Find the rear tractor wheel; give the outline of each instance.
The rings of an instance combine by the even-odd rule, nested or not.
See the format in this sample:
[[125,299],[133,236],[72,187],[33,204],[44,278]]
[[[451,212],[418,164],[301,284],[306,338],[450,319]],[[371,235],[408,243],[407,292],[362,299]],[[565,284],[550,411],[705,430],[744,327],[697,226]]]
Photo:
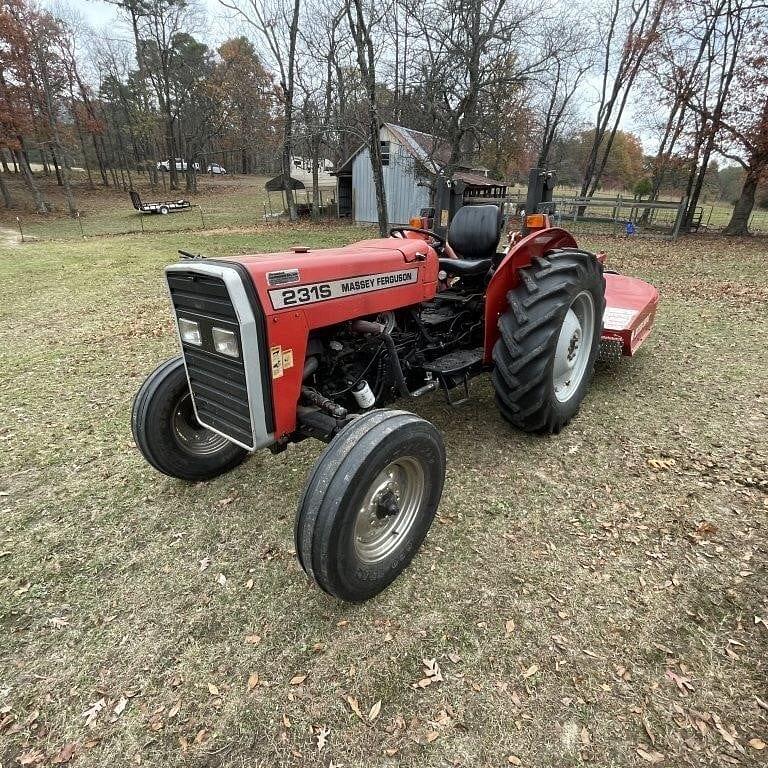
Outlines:
[[602,266],[592,254],[576,250],[561,250],[534,259],[532,265],[519,270],[520,283],[508,293],[509,308],[498,320],[500,336],[493,349],[494,369],[491,378],[502,417],[518,428],[528,432],[558,433],[577,412],[590,384],[595,360],[599,350],[603,314],[605,306]]
[[418,550],[434,518],[442,493],[445,471],[445,451],[441,435],[432,424],[408,412],[391,410],[375,410],[357,417],[334,437],[314,465],[298,508],[295,531],[296,550],[303,569],[324,590],[339,599],[361,603],[384,590],[407,566]]
[[248,451],[201,425],[197,420],[182,358],[177,356],[163,363],[149,375],[137,394],[133,403],[131,424],[135,443],[148,463],[164,474],[187,481],[210,480],[238,466],[248,455]]

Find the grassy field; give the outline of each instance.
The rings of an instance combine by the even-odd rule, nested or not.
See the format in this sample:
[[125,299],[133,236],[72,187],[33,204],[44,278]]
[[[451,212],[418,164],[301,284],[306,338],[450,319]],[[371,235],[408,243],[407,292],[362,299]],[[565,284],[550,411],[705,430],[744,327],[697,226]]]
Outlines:
[[[161,272],[179,247],[212,255],[348,242],[367,233],[353,228],[292,229],[278,226],[256,230],[94,238],[83,241],[0,246],[0,652],[0,765],[159,766],[528,766],[765,765],[768,737],[768,597],[766,523],[768,516],[767,243],[694,238],[674,244],[633,240],[584,241],[609,251],[610,265],[654,281],[662,295],[656,330],[638,357],[600,370],[580,414],[562,435],[544,439],[515,433],[497,415],[487,380],[475,380],[469,405],[453,411],[436,395],[409,404],[445,434],[449,470],[439,516],[414,564],[387,592],[363,606],[340,605],[308,584],[293,555],[293,514],[305,477],[322,446],[309,440],[275,457],[261,452],[229,475],[206,485],[187,485],[159,475],[144,463],[131,441],[130,403],[145,374],[175,350]],[[419,687],[432,659],[443,680]]]
[[[75,240],[108,234],[147,233],[154,234],[193,230],[253,227],[283,210],[280,192],[268,195],[264,187],[267,176],[200,176],[198,183],[198,192],[190,194],[183,191],[168,191],[161,183],[153,191],[143,178],[136,177],[134,181],[143,201],[187,199],[194,205],[191,209],[165,215],[142,215],[134,210],[128,193],[114,187],[90,189],[81,173],[74,181],[76,201],[81,215],[77,218],[69,218],[62,190],[52,183],[40,180],[46,199],[54,211],[40,216],[29,209],[31,202],[19,179],[11,177],[9,185],[19,208],[0,211],[0,227],[7,231],[7,236],[20,234],[18,217],[25,240]],[[307,202],[307,192],[299,191],[296,198],[299,203]],[[159,178],[168,182],[161,173]]]
[[[192,209],[164,216],[139,214],[133,208],[127,192],[117,188],[90,188],[84,172],[73,172],[73,183],[77,205],[80,212],[79,218],[69,218],[62,189],[56,186],[54,179],[38,175],[38,181],[53,212],[45,215],[36,214],[29,195],[18,177],[12,173],[4,175],[16,205],[12,210],[0,209],[0,238],[15,239],[21,231],[26,241],[74,240],[111,234],[150,233],[154,235],[171,232],[232,228],[252,228],[280,214],[284,206],[279,192],[268,194],[264,188],[266,176],[223,176],[201,175],[198,181],[198,192],[193,194],[167,190],[167,174],[159,174],[159,184],[152,190],[145,178],[134,174],[133,183],[144,201],[186,198],[193,203]],[[600,236],[621,234],[632,208],[622,208],[618,222],[592,221],[571,222],[569,205],[560,207],[566,225],[576,233]],[[702,199],[701,231],[715,232],[723,229],[730,220],[733,208],[730,202]],[[653,228],[637,224],[639,234],[664,238],[672,233],[676,210],[658,212]],[[750,232],[768,233],[768,212],[756,207],[750,221]],[[589,207],[588,215],[610,220],[614,215],[613,204]],[[510,210],[514,210],[514,203],[525,201],[526,189],[518,184],[509,189]],[[619,194],[631,201],[632,192],[606,189],[599,192],[597,197],[615,199]],[[556,197],[576,196],[580,189],[560,184],[556,189]],[[297,203],[310,202],[311,190],[296,192]],[[323,190],[322,201],[325,206],[331,202],[332,195]],[[662,196],[665,201],[679,202],[679,196]]]

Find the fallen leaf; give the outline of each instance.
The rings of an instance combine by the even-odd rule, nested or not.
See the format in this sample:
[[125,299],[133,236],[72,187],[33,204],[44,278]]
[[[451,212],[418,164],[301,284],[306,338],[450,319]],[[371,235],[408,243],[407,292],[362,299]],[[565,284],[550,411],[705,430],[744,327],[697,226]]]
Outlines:
[[208,689],[210,694],[214,696],[219,696],[220,694],[218,687],[212,683],[208,683]]
[[453,652],[448,654],[448,656],[449,660],[453,663],[458,663],[462,661],[462,660],[461,656],[457,653],[453,653]]
[[173,719],[179,713],[180,709],[181,702],[180,700],[173,704],[167,715],[168,719]]
[[283,713],[282,718],[282,722],[285,728],[291,728],[292,723],[288,717],[285,713]]
[[318,752],[321,752],[324,747],[326,746],[328,737],[330,734],[330,729],[325,726],[321,727],[316,735]]
[[244,641],[246,644],[257,645],[261,642],[262,637],[256,634],[246,635]]
[[664,760],[664,755],[658,751],[652,750],[647,750],[639,746],[636,751],[639,756],[643,759],[652,764],[656,764]]
[[253,588],[254,584],[254,580],[253,579],[249,579],[245,584],[245,588],[249,590]]
[[259,676],[256,672],[249,675],[247,682],[247,691],[251,691],[258,685],[259,681]]
[[68,763],[74,755],[77,747],[78,746],[76,742],[67,742],[60,750],[57,755],[52,758],[51,763],[56,765]]
[[305,675],[297,675],[291,678],[289,682],[290,685],[295,686],[301,685],[306,679],[308,675],[304,674]]
[[69,620],[65,618],[61,617],[50,617],[49,622],[54,629],[61,629],[65,627],[69,624]]
[[719,718],[713,717],[715,724],[716,728],[726,742],[732,746],[735,746],[737,743],[734,733],[729,732],[722,724]]
[[755,737],[749,740],[748,743],[751,747],[757,750],[762,750],[766,748],[766,743],[760,738]]
[[439,733],[435,731],[429,731],[428,733],[427,731],[425,738],[428,743],[432,743],[433,742],[439,737]]
[[94,723],[102,709],[106,706],[106,701],[104,697],[95,702],[81,714],[86,720],[86,726],[90,726]]
[[199,568],[200,572],[204,571],[209,567],[211,563],[211,559],[209,557],[205,557],[199,561]]
[[527,679],[535,674],[539,671],[539,665],[534,663],[534,664],[524,671],[522,676]]
[[32,749],[21,754],[17,759],[20,765],[25,766],[32,765],[44,761],[46,756],[45,753],[38,749]]
[[665,675],[674,682],[683,695],[688,695],[688,691],[695,691],[694,687],[691,683],[689,678],[683,676],[676,673],[672,669],[667,669]]
[[369,712],[368,717],[369,722],[372,722],[379,716],[381,708],[381,699],[372,706]]
[[120,716],[127,706],[128,700],[125,696],[121,696],[121,697],[118,701],[113,708],[113,722]]
[[224,586],[227,584],[227,580],[226,576],[222,573],[220,573],[217,579],[218,583],[222,586]]
[[514,755],[509,755],[507,759],[507,762],[512,765],[517,766],[521,766],[522,762],[520,758]]
[[345,699],[353,713],[359,717],[362,721],[364,719],[361,711],[359,705],[359,703],[356,697],[348,695]]
[[587,746],[591,743],[591,737],[589,732],[586,727],[582,727],[580,734],[580,738],[582,745]]
[[513,619],[508,619],[505,623],[505,630],[506,634],[511,634],[515,629],[515,623]]
[[424,669],[425,675],[433,681],[431,682],[442,682],[443,679],[439,665],[435,659],[423,659]]

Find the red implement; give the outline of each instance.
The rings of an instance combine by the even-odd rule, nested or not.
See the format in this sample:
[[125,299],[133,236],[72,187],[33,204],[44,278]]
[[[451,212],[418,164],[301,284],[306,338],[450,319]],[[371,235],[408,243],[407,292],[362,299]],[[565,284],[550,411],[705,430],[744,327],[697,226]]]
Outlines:
[[620,343],[622,356],[633,356],[651,332],[658,304],[658,292],[655,287],[639,279],[609,272],[605,274],[606,288],[605,292],[606,306],[603,321],[602,342]]

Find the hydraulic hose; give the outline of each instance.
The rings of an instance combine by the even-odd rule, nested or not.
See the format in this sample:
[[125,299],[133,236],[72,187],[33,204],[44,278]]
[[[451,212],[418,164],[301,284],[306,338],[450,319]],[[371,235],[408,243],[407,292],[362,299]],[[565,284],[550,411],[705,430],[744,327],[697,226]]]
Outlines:
[[387,348],[391,367],[395,380],[396,385],[401,396],[406,397],[410,395],[407,383],[404,376],[397,352],[394,340],[383,324],[359,319],[352,322],[352,330],[357,333],[381,336]]

